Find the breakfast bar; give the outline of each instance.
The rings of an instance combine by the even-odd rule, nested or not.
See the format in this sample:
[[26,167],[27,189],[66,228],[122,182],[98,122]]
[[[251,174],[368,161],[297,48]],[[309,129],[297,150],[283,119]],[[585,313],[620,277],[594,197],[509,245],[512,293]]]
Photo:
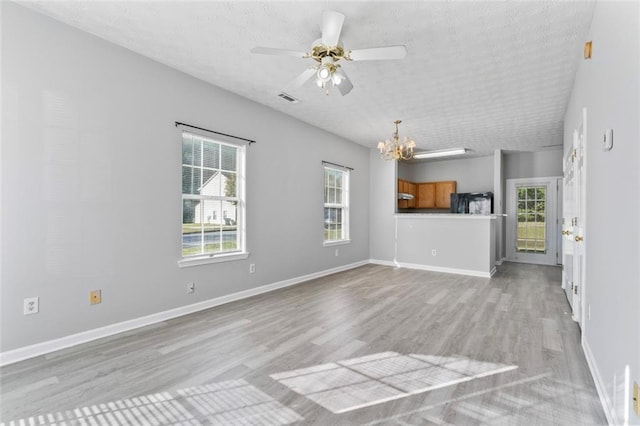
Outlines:
[[395,261],[398,266],[412,268],[484,277],[491,277],[495,272],[495,215],[453,214],[437,214],[399,213],[395,215],[396,235]]

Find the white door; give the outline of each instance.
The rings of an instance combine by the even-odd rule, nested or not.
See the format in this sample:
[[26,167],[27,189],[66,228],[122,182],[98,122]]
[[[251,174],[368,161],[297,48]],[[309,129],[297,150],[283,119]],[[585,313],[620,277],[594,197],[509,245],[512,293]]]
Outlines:
[[573,205],[574,215],[572,225],[573,238],[574,242],[573,269],[573,280],[574,284],[572,305],[573,313],[573,319],[582,325],[584,324],[584,312],[585,260],[585,228],[586,218],[585,214],[586,208],[586,138],[587,109],[583,108],[582,120],[574,134],[574,148],[575,152],[574,167]]
[[575,150],[574,145],[577,138],[577,131],[574,131],[574,143],[570,148],[563,159],[563,171],[564,175],[563,184],[563,200],[562,237],[563,267],[562,279],[562,287],[565,292],[570,305],[573,305],[573,292],[574,288],[573,265],[574,248],[575,244],[573,233],[574,207],[574,189],[575,177],[574,170]]
[[557,200],[558,186],[561,181],[561,177],[546,177],[548,178],[507,179],[507,259],[516,262],[556,265],[560,263],[558,240],[558,232],[559,222]]

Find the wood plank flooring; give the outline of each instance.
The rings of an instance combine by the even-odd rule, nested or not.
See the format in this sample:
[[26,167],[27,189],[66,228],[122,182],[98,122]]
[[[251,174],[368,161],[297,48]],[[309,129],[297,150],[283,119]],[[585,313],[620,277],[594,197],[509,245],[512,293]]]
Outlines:
[[504,263],[492,279],[369,265],[283,289],[0,368],[0,420],[1,424],[116,425],[305,424],[430,425],[576,425],[607,424],[580,345],[580,334],[560,285],[560,269],[556,267]]

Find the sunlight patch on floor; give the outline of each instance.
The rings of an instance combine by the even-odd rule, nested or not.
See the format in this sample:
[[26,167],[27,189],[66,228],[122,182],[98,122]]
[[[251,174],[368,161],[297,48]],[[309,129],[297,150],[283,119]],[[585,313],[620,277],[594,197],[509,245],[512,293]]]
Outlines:
[[[45,425],[51,426],[92,425],[100,426],[123,425],[187,425],[216,424],[256,424],[285,425],[304,420],[298,414],[243,380],[232,380],[178,390],[176,395],[166,392],[93,405],[66,411],[36,416],[6,423],[0,423],[0,426]],[[192,407],[201,415],[194,416]]]
[[97,404],[60,412],[41,415],[1,424],[6,426],[39,425],[63,426],[83,424],[96,425],[163,424],[171,424],[180,423],[186,425],[201,425],[186,409],[167,392],[125,399],[112,402]]
[[300,416],[271,397],[243,380],[233,380],[199,386],[177,391],[182,396],[208,420],[213,424],[257,424],[284,425],[303,420]]
[[366,407],[491,375],[514,370],[518,366],[484,362],[458,357],[444,357],[414,354],[404,355],[394,352],[385,352],[376,354],[274,374],[270,377],[309,399],[335,413],[343,413]]

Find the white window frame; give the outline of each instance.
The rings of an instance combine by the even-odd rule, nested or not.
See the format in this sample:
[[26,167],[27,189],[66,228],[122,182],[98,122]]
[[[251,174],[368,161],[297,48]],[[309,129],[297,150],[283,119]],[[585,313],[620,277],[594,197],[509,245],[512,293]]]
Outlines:
[[[237,159],[236,192],[236,197],[212,196],[192,194],[185,194],[181,192],[180,203],[182,212],[185,199],[197,199],[218,201],[231,200],[237,202],[237,220],[238,246],[237,250],[212,253],[206,253],[190,256],[182,256],[183,237],[182,226],[183,214],[180,215],[180,259],[177,264],[180,268],[206,264],[215,263],[245,259],[250,255],[246,248],[246,187],[246,144],[234,142],[223,137],[213,137],[194,131],[181,130],[179,134],[181,159],[182,157],[182,150],[183,138],[185,134],[222,145],[233,146],[236,150]],[[182,159],[179,164],[182,170]]]
[[[342,167],[324,164],[323,169],[323,220],[326,220],[324,213],[325,208],[335,208],[342,209],[342,216],[343,220],[342,225],[342,235],[340,239],[330,240],[326,240],[324,224],[323,222],[323,246],[330,246],[346,244],[350,244],[350,170]],[[332,203],[326,203],[327,185],[327,171],[332,171],[342,173],[342,199],[340,202]]]

